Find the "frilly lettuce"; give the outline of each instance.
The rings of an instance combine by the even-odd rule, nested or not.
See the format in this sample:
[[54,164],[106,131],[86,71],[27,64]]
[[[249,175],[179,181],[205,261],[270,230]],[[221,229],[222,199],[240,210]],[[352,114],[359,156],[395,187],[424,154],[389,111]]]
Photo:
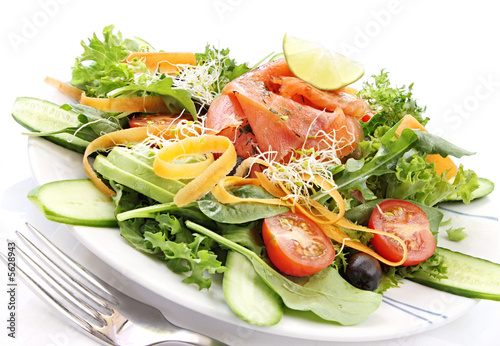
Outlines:
[[433,206],[453,194],[459,194],[466,203],[470,202],[472,192],[479,186],[477,176],[473,171],[465,170],[460,166],[458,174],[453,181],[448,181],[444,175],[438,175],[433,168],[433,164],[429,164],[425,160],[426,154],[439,154],[443,156],[450,155],[459,158],[465,155],[472,155],[473,153],[460,148],[441,138],[424,131],[405,129],[398,138],[395,134],[399,121],[391,128],[381,126],[371,139],[360,143],[355,154],[356,158],[348,159],[343,170],[335,175],[334,178],[339,190],[347,196],[355,190],[359,190],[365,200],[372,200],[378,198],[393,198],[404,199],[419,202],[428,206]]

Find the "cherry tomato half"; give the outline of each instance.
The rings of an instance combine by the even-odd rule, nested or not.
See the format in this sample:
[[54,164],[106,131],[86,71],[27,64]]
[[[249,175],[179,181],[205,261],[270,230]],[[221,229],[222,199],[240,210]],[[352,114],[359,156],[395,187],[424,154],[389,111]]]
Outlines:
[[287,212],[282,214],[264,219],[262,231],[264,241],[268,255],[272,263],[284,274],[295,276],[308,276],[318,272],[332,263],[335,257],[335,250],[330,239],[324,233],[313,221],[301,214],[297,214],[292,212]]
[[[408,252],[407,259],[402,265],[415,265],[427,259],[435,252],[436,246],[436,241],[430,229],[429,221],[424,211],[416,205],[410,202],[402,200],[392,199],[381,202],[374,210],[371,215],[368,226],[373,229],[387,232],[395,235],[399,237],[405,242]],[[392,261],[399,261],[403,256],[403,250],[400,244],[392,238],[383,235],[375,234],[370,243],[375,247],[375,251],[385,258]]]
[[142,127],[147,126],[151,124],[156,125],[169,125],[180,120],[186,119],[187,120],[192,120],[192,117],[188,116],[183,116],[179,117],[179,115],[171,114],[150,114],[146,115],[141,115],[134,117],[129,120],[129,127]]

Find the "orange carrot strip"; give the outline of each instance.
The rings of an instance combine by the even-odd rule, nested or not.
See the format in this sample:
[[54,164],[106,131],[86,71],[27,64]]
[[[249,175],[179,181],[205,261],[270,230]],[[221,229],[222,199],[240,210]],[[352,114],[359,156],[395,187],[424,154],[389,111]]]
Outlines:
[[84,93],[84,91],[80,89],[75,87],[68,83],[62,82],[56,79],[50,77],[46,77],[44,81],[48,84],[53,87],[59,91],[63,94],[76,100],[80,102],[81,97]]
[[[451,158],[449,156],[443,157],[438,154],[431,154],[426,156],[426,161],[430,163],[435,165],[435,170],[438,175],[441,175],[446,172],[446,179],[450,180],[457,174],[458,168]],[[420,124],[420,122],[411,115],[407,113],[402,119],[400,124],[396,130],[396,134],[400,136],[403,130],[408,128],[411,129],[418,129],[427,132],[424,126]]]
[[251,179],[243,178],[232,176],[227,176],[219,181],[217,185],[210,191],[216,199],[220,202],[226,204],[238,203],[245,202],[253,202],[274,205],[284,205],[287,203],[280,199],[271,198],[267,199],[251,198],[241,198],[233,195],[228,192],[227,188],[232,186],[251,185],[255,185],[259,187],[260,183],[258,179]]
[[194,53],[188,52],[133,52],[124,60],[128,63],[131,63],[136,58],[143,61],[149,71],[154,72],[158,72],[166,74],[176,73],[184,67],[181,65],[189,65],[196,66],[196,58]]
[[166,113],[171,114],[171,112],[165,104],[161,96],[126,97],[118,98],[101,98],[89,97],[81,90],[71,85],[49,77],[45,77],[45,82],[52,86],[65,95],[78,101],[83,105],[89,106],[106,112],[136,112],[159,113]]
[[331,212],[326,208],[322,207],[318,202],[316,208],[316,209],[320,210],[320,206],[328,212],[323,215],[329,219],[329,222],[334,223],[341,219],[345,213],[345,205],[344,201],[342,197],[336,188],[334,184],[333,184],[325,178],[318,175],[314,175],[314,179],[317,185],[318,185],[324,190],[330,194],[330,195],[335,201],[339,210],[339,214],[335,214]]
[[255,174],[261,185],[267,192],[276,197],[281,198],[285,197],[286,195],[283,190],[277,187],[262,173],[260,172],[256,172]]
[[79,102],[84,105],[99,109],[105,112],[136,112],[159,113],[171,113],[161,96],[126,97],[118,98],[100,98],[88,97],[83,93]]
[[[398,266],[403,264],[406,260],[408,251],[406,245],[402,239],[392,234],[385,232],[372,229],[357,225],[344,218],[335,225],[319,225],[328,237],[337,242],[349,247],[368,254],[375,258],[381,262],[390,266]],[[399,243],[400,243],[403,249],[403,256],[401,260],[397,262],[394,262],[386,259],[370,248],[357,241],[351,240],[348,235],[343,232],[337,226],[360,231],[380,234],[391,237]]]
[[210,165],[199,175],[180,190],[177,193],[174,198],[174,203],[180,207],[197,200],[213,189],[216,184],[232,170],[236,163],[237,154],[233,144],[227,137],[211,135],[205,135],[203,136],[186,138],[180,141],[169,144],[163,147],[156,156],[153,165],[154,170],[157,175],[166,178],[170,178],[169,172],[169,168],[173,159],[181,154],[200,154],[205,155],[211,153],[223,153],[220,157]]

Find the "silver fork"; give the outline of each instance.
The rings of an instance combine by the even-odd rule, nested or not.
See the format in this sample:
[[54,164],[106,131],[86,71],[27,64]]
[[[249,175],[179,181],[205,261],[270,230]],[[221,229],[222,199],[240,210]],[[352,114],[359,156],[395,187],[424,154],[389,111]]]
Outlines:
[[[33,274],[28,274],[26,270],[16,264],[16,270],[25,283],[41,298],[47,303],[58,310],[97,340],[111,345],[154,345],[165,342],[177,342],[197,345],[216,346],[225,344],[201,334],[176,326],[170,322],[155,308],[140,302],[120,292],[104,282],[67,256],[30,224],[26,223],[28,228],[44,246],[52,252],[52,256],[47,255],[23,234],[16,231],[25,246],[41,260],[36,262],[20,247],[16,244],[17,256],[25,262]],[[7,264],[7,258],[2,254],[3,259]],[[56,264],[56,261],[63,264]]]

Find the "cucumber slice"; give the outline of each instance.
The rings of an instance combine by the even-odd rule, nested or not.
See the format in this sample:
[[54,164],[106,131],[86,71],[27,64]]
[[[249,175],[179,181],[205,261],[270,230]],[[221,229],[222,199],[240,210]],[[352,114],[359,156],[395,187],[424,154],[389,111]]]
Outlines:
[[235,314],[245,321],[258,326],[268,326],[277,324],[282,318],[284,310],[284,306],[280,296],[269,287],[256,272],[249,260],[244,256],[234,251],[229,251],[227,257],[225,265],[227,269],[224,273],[223,282],[223,292],[226,300],[229,306]]
[[439,247],[435,250],[444,257],[444,264],[448,269],[447,274],[447,278],[439,280],[421,271],[416,271],[410,280],[433,288],[465,297],[500,301],[500,264],[499,264]]
[[[471,199],[475,199],[487,196],[489,194],[494,190],[494,183],[491,181],[485,178],[478,178],[479,186],[478,188],[471,193]],[[461,201],[462,199],[459,195],[455,194],[449,196],[444,200],[442,201]]]
[[[32,132],[40,132],[61,130],[68,127],[72,127],[80,125],[77,114],[73,112],[61,109],[59,105],[43,100],[27,97],[20,97],[15,100],[12,112],[13,118],[21,125]],[[53,135],[43,137],[46,139],[61,146],[76,152],[83,153],[89,142],[73,136],[67,133]]]
[[30,191],[28,197],[42,212],[48,220],[67,224],[97,227],[114,227],[118,225],[114,214],[115,207],[110,199],[94,186],[94,185],[89,179],[76,179],[51,182],[40,186]]

